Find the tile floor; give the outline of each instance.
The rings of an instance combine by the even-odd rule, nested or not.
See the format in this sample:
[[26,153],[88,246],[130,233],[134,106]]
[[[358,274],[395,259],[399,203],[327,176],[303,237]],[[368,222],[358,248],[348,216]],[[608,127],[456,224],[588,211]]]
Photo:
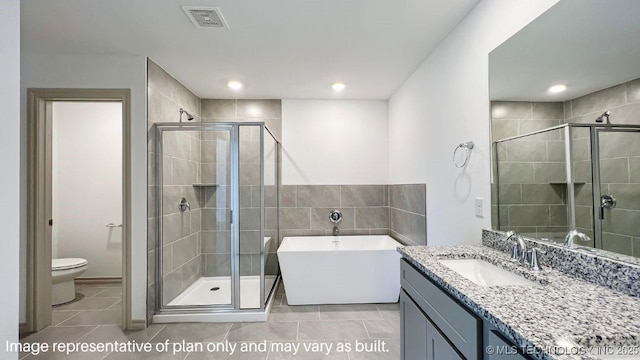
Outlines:
[[[23,354],[20,359],[80,359],[84,360],[145,359],[168,359],[187,360],[210,359],[297,359],[392,360],[400,359],[400,317],[398,304],[321,305],[317,306],[288,306],[283,288],[279,288],[268,321],[264,323],[211,323],[155,324],[142,331],[122,331],[118,325],[120,314],[119,289],[111,287],[79,286],[78,291],[84,297],[72,303],[54,308],[54,325],[21,340],[25,342],[77,342],[82,343],[101,342],[131,342],[156,344],[168,341],[172,343],[203,343],[204,352],[183,351],[124,353],[74,353],[67,355],[51,352],[39,355]],[[207,352],[206,343],[228,344],[235,345],[237,350],[230,356],[227,351]],[[276,345],[300,347],[296,355],[288,348],[275,349]],[[259,347],[254,351],[240,352],[242,345]],[[307,352],[304,346],[324,346],[322,353],[310,348]],[[383,341],[387,352],[375,351],[380,349]],[[351,352],[344,351],[344,346],[351,346]],[[326,355],[327,346],[331,346],[331,351]],[[356,345],[362,351],[356,352]]]

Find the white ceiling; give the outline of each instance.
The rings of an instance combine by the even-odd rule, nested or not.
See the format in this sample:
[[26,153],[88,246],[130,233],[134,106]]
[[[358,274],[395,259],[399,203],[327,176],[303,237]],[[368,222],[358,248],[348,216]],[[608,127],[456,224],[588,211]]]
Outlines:
[[[633,79],[640,77],[640,0],[561,0],[560,2],[504,43],[490,54],[490,92],[492,100],[565,101]],[[553,95],[547,93],[548,87],[560,83],[567,84],[567,91]]]
[[[22,56],[54,54],[80,54],[143,55],[151,58],[202,98],[303,98],[388,99],[403,83],[438,44],[462,19],[479,0],[403,0],[399,1],[367,0],[253,0],[22,0]],[[196,29],[181,9],[182,5],[219,6],[231,29]],[[230,79],[240,80],[246,87],[236,94],[225,86]],[[336,80],[348,84],[343,94],[335,95],[330,86]]]

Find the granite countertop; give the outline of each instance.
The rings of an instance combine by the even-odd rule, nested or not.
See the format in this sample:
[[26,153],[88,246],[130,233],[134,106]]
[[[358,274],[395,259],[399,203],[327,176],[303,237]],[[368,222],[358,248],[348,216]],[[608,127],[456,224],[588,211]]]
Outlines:
[[[464,245],[441,247],[409,246],[398,248],[403,257],[436,283],[482,318],[488,321],[519,346],[537,350],[529,356],[539,359],[599,359],[599,356],[563,354],[566,348],[557,348],[570,341],[581,347],[610,346],[621,346],[637,348],[640,343],[640,298],[630,296],[608,288],[584,281],[561,272],[545,267],[542,271],[535,273],[520,265],[509,261],[509,255],[485,246],[474,246]],[[477,285],[437,261],[439,259],[451,259],[470,258],[482,259],[539,283],[539,286],[483,286]]]

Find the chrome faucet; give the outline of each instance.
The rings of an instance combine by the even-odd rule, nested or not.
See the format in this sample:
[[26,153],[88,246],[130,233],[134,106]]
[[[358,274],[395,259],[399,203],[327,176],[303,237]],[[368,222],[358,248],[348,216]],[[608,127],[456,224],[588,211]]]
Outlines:
[[575,247],[574,242],[574,238],[577,237],[583,242],[587,242],[591,240],[587,235],[574,229],[567,234],[564,241],[564,246],[568,248],[573,248]]
[[527,248],[526,244],[522,235],[516,233],[512,231],[508,231],[501,239],[508,242],[511,238],[515,237],[517,239],[513,243],[511,258],[512,261],[518,261],[521,263],[526,264],[527,260]]
[[333,226],[333,236],[337,236],[335,237],[339,236],[339,230],[338,226]]

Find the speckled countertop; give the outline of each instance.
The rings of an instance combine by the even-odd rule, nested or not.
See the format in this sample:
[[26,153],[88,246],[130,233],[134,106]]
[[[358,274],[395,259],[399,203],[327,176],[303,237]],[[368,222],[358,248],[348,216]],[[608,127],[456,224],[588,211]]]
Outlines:
[[[518,264],[509,261],[509,255],[485,246],[464,246],[440,247],[412,246],[398,248],[403,257],[475,313],[495,326],[518,346],[537,349],[531,356],[538,359],[599,359],[599,356],[562,354],[565,350],[556,348],[567,340],[584,347],[601,346],[640,346],[640,298],[627,295],[611,289],[584,281],[547,267],[539,273],[534,273]],[[539,283],[539,286],[479,286],[438,262],[439,259],[450,259],[471,258],[482,259]]]

